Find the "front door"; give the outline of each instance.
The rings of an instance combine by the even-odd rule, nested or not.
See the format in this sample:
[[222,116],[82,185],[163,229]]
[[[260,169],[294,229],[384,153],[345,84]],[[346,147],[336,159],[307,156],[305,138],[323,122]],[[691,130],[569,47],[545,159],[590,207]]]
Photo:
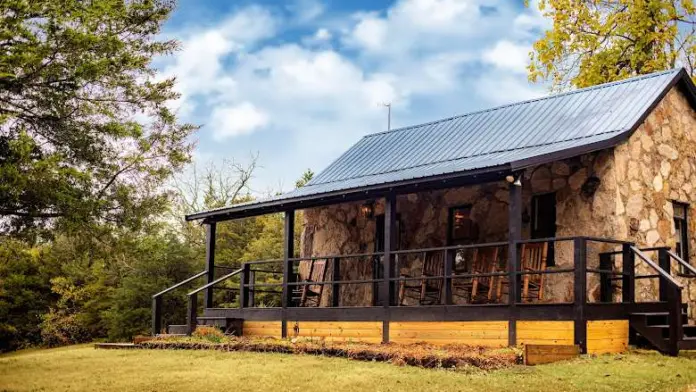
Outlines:
[[[556,193],[548,193],[546,194],[536,195],[532,197],[531,239],[548,238],[552,238],[556,236]],[[547,257],[547,266],[551,266],[555,265],[554,254],[554,243],[550,242]]]

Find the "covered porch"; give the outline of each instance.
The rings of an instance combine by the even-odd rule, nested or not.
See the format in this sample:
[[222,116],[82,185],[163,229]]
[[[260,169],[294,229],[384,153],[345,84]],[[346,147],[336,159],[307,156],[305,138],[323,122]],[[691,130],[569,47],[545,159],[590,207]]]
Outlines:
[[[534,192],[539,183],[534,172],[504,172],[414,183],[382,190],[367,190],[330,197],[279,204],[261,211],[241,210],[202,217],[207,228],[207,270],[181,285],[202,277],[208,282],[188,293],[189,305],[187,324],[169,331],[190,333],[198,324],[214,324],[244,336],[356,340],[378,343],[458,343],[500,347],[527,344],[579,345],[583,352],[618,352],[625,349],[629,340],[629,320],[633,314],[665,312],[675,327],[683,309],[674,281],[669,274],[670,254],[667,249],[638,250],[631,242],[583,234],[577,213],[568,213],[583,206],[582,185],[574,190],[567,180],[557,190]],[[231,271],[215,264],[215,233],[218,222],[263,213],[284,213],[284,258],[246,262]],[[659,298],[636,298],[636,280],[653,280],[660,288]],[[168,289],[153,298],[153,333],[161,332],[161,302]],[[304,215],[301,240],[296,245],[296,210]],[[216,291],[223,291],[233,306],[216,304]],[[636,276],[636,263],[646,263],[652,274]],[[559,215],[559,204],[568,216]]]

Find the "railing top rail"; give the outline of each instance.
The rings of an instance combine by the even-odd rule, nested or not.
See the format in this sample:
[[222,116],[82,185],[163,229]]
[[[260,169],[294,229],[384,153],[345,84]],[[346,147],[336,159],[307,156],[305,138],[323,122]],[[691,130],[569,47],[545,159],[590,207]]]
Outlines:
[[688,270],[692,275],[696,276],[696,268],[695,268],[690,264],[676,254],[670,250],[667,250],[667,254],[672,258],[674,259],[680,264]]
[[652,268],[663,278],[667,281],[673,286],[681,290],[684,287],[678,282],[669,274],[660,267],[648,257],[639,249],[634,246],[630,247],[636,255]]
[[493,247],[506,246],[510,243],[506,242],[494,242],[490,243],[473,244],[461,245],[454,245],[448,246],[436,247],[417,249],[409,249],[392,251],[391,254],[403,254],[416,253],[429,252],[451,250],[456,250],[478,248]]
[[211,287],[225,280],[230,278],[243,272],[243,268],[239,268],[241,269],[236,270],[213,281],[192,291],[187,294],[189,296],[196,294],[199,292]]
[[343,255],[333,255],[319,256],[297,257],[287,259],[290,261],[303,261],[318,260],[339,258],[340,259],[348,258],[369,257],[380,256],[384,254],[384,252],[370,252],[368,253],[351,254]]
[[568,236],[564,237],[552,237],[533,239],[529,239],[514,241],[518,244],[540,243],[545,242],[553,242],[572,241],[578,239],[583,239],[587,241],[609,243],[627,245],[634,245],[633,242],[624,241],[615,239],[587,236]]
[[249,265],[258,264],[262,264],[279,263],[285,261],[282,259],[270,259],[268,260],[260,260],[243,262],[242,264],[251,264]]
[[194,280],[207,274],[209,272],[207,271],[203,271],[182,281],[172,286],[153,295],[152,297],[155,298],[167,293],[184,285]]

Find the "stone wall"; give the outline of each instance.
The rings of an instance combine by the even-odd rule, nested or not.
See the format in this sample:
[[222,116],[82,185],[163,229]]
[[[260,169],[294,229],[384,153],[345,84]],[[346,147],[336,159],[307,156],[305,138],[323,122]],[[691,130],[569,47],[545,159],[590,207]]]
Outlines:
[[[674,233],[672,200],[696,204],[696,115],[680,91],[675,89],[669,93],[628,141],[610,149],[525,170],[522,183],[523,189],[524,216],[531,216],[531,195],[556,192],[556,236],[591,236],[636,241],[640,246],[674,245]],[[508,183],[502,182],[398,196],[397,211],[400,217],[400,249],[414,249],[446,245],[449,208],[471,203],[473,219],[479,226],[478,243],[506,241],[508,232]],[[337,205],[306,210],[302,241],[302,256],[313,256],[341,254],[355,254],[374,251],[375,219],[359,215],[360,203],[345,203]],[[572,274],[547,275],[544,298],[553,302],[573,301]],[[341,286],[341,306],[370,306],[373,296],[371,284]],[[373,264],[370,259],[343,261],[341,267],[341,280],[373,278]],[[566,242],[556,244],[556,269],[573,267],[573,244]],[[592,242],[588,246],[588,267],[599,267],[599,253],[621,249],[614,245]],[[644,280],[637,284],[637,300],[653,301],[657,298],[656,282]],[[399,273],[418,276],[422,261],[416,257],[403,260]],[[692,264],[696,264],[696,215],[692,207],[689,213]],[[599,298],[598,275],[588,274],[588,295],[590,302]],[[685,280],[688,288],[685,300],[696,301],[696,284]],[[383,214],[383,200],[375,200],[375,215]],[[328,304],[331,289],[327,286],[324,290],[323,305]],[[531,232],[527,219],[523,227],[523,237],[528,238]],[[696,318],[696,306],[690,306],[691,318]],[[649,271],[639,264],[639,274]],[[616,268],[620,268],[621,258],[616,257]]]
[[[616,179],[609,150],[527,170],[522,180],[524,215],[529,218],[532,213],[531,200],[533,195],[555,192],[557,201],[557,236],[585,235],[589,236],[614,237]],[[472,205],[471,214],[480,231],[475,243],[506,241],[508,234],[508,183],[500,182],[397,196],[397,203],[400,231],[398,249],[418,249],[446,245],[449,209],[456,206]],[[302,241],[302,256],[314,256],[369,253],[375,250],[375,218],[366,218],[359,213],[361,203],[344,203],[337,205],[306,210]],[[548,302],[568,302],[573,300],[572,274],[546,275],[545,297]],[[373,298],[372,284],[342,285],[340,294],[341,306],[370,306]],[[341,280],[371,279],[373,275],[373,262],[367,258],[342,260],[341,269]],[[556,243],[556,269],[573,268],[573,242]],[[418,255],[400,258],[400,275],[419,276],[422,266],[422,258]],[[598,244],[591,244],[589,265],[598,266],[597,252],[606,249]],[[383,214],[384,207],[383,200],[376,200],[375,215]],[[524,220],[523,238],[530,238],[529,219]],[[598,279],[590,279],[592,295],[597,296]],[[324,290],[323,303],[328,304],[331,288],[327,286]],[[594,188],[588,190],[588,179],[600,179]],[[503,264],[507,250],[502,248],[500,257]],[[308,263],[300,267],[301,273],[307,274]],[[332,269],[329,261],[327,272]]]
[[[674,248],[675,242],[672,201],[677,201],[692,205],[688,212],[691,264],[696,263],[696,214],[693,206],[696,202],[696,113],[679,89],[675,86],[626,143],[622,144],[615,149],[616,168],[618,177],[624,179],[618,188],[617,205],[621,233],[641,246],[669,246]],[[636,290],[637,300],[654,300],[657,295],[657,279],[639,281]],[[696,319],[696,286],[692,279],[684,279],[683,283],[689,287],[684,294],[684,300],[690,302],[690,319]],[[654,273],[647,269],[644,263],[637,261],[640,273]]]

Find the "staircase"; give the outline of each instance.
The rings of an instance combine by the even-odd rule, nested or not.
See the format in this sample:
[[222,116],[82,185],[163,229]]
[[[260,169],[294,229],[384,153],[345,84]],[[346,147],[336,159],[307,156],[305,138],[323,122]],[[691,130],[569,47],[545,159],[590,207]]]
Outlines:
[[[682,303],[682,291],[684,287],[671,275],[670,261],[673,259],[687,271],[691,277],[696,276],[696,269],[672,252],[667,248],[659,248],[639,249],[631,247],[633,253],[657,273],[653,275],[633,276],[634,280],[638,278],[655,277],[659,278],[660,304],[664,306],[664,311],[650,312],[642,312],[638,311],[629,313],[629,322],[633,344],[647,343],[654,348],[663,353],[674,356],[678,355],[679,351],[683,349],[696,349],[696,325],[688,325],[688,305]],[[658,263],[654,262],[642,252],[646,251],[658,251]],[[633,294],[629,299],[636,305]]]
[[[196,317],[196,326],[212,326],[217,327],[226,334],[237,336],[242,336],[243,332],[243,320],[238,318],[230,318],[222,316],[204,316],[206,315]],[[168,325],[167,330],[167,334],[172,335],[186,336],[188,331],[186,323],[182,325]]]
[[648,345],[665,354],[672,355],[677,355],[680,350],[687,350],[696,349],[696,325],[688,325],[687,304],[683,304],[681,308],[680,318],[679,322],[682,324],[675,328],[670,327],[670,312],[638,312],[629,314],[629,323],[632,333],[633,341],[630,343],[640,345]]

